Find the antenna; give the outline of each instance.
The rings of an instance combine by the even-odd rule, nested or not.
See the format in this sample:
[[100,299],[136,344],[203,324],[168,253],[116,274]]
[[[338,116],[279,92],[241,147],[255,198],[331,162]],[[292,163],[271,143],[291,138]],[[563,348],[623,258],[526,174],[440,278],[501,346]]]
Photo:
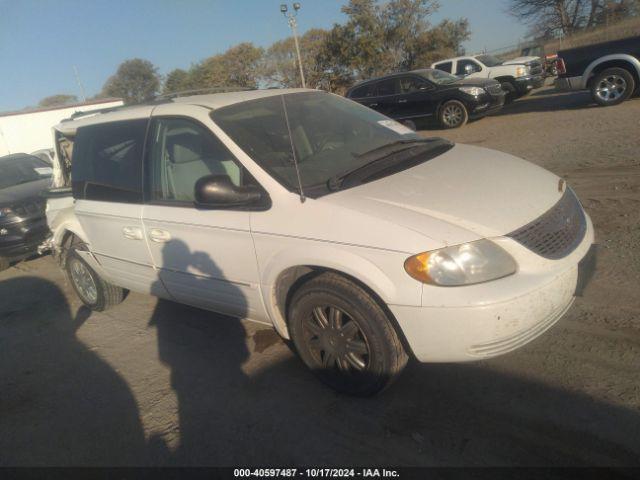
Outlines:
[[77,67],[74,64],[73,68],[75,76],[76,81],[80,90],[82,102],[86,102],[86,98],[84,89],[79,76]]
[[285,100],[284,95],[281,95],[281,98],[285,117],[285,121],[289,137],[293,158],[295,168],[300,192],[300,199],[301,203],[304,203],[306,199],[304,195],[301,179],[297,158],[295,147],[290,126],[286,104]]

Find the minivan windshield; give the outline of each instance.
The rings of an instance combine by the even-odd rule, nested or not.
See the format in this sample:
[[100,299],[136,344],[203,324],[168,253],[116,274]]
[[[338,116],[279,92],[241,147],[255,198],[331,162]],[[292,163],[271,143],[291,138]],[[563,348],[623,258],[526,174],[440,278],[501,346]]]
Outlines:
[[2,189],[51,177],[52,173],[51,166],[37,157],[25,154],[15,154],[2,157],[0,157],[0,189]]
[[489,67],[492,67],[502,65],[504,62],[498,58],[494,56],[484,54],[486,55],[477,55],[475,58],[479,60],[480,62]]
[[[323,92],[301,92],[272,96],[244,102],[221,108],[212,112],[211,117],[240,148],[273,177],[291,191],[298,191],[301,183],[305,194],[318,196],[334,190],[330,185],[331,181],[359,169],[368,164],[404,151],[403,159],[406,160],[406,152],[414,143],[421,146],[421,153],[427,148],[425,140],[410,129],[370,109],[350,100]],[[293,154],[294,150],[300,177],[299,183]]]

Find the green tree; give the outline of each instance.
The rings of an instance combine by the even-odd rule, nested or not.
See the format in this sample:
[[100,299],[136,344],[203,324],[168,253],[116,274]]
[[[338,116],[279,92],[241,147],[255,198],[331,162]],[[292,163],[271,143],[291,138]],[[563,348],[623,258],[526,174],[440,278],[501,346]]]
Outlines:
[[181,74],[174,74],[179,80],[180,89],[201,89],[219,87],[232,87],[257,88],[261,78],[263,49],[255,46],[250,43],[241,43],[230,48],[223,53],[212,56],[192,66],[188,71],[186,77]]
[[323,47],[317,58],[321,68],[326,74],[333,89],[340,91],[357,79],[373,77],[396,71],[404,71],[427,66],[431,62],[443,56],[461,51],[461,43],[470,37],[468,23],[464,18],[456,21],[446,20],[435,27],[431,26],[428,19],[438,9],[438,3],[434,0],[391,0],[385,3],[381,3],[374,0],[351,0],[342,10],[348,17],[346,24],[336,24],[328,34]]
[[46,97],[39,101],[38,106],[43,108],[57,106],[61,106],[79,102],[78,101],[78,97],[74,95],[68,94],[57,94]]
[[163,91],[164,94],[175,92],[183,91],[189,89],[189,74],[187,71],[178,68],[173,70],[167,74],[164,82]]
[[160,76],[157,69],[152,63],[147,60],[137,58],[123,62],[118,68],[117,72],[107,80],[103,88],[103,95],[122,98],[126,104],[133,104],[140,103],[151,100],[157,95],[160,88]]
[[[265,81],[271,85],[289,88],[302,86],[293,36],[272,44],[264,53],[262,75]],[[311,88],[317,88],[321,86],[324,76],[324,72],[317,59],[325,43],[328,32],[322,29],[311,29],[299,38],[303,69],[307,86]]]

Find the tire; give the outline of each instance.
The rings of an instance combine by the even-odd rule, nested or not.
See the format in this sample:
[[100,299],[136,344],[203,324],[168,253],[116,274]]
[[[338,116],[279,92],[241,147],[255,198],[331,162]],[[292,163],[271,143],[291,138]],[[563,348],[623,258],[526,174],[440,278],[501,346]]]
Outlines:
[[634,78],[630,72],[622,68],[611,68],[603,71],[596,75],[592,81],[590,89],[593,100],[598,104],[602,106],[612,106],[621,103],[630,97],[634,91],[636,87]]
[[384,310],[364,289],[342,276],[335,273],[327,272],[314,277],[300,287],[292,297],[288,316],[291,338],[298,354],[306,365],[325,383],[339,392],[357,396],[371,396],[390,386],[406,366],[408,358],[397,333]]
[[68,251],[65,265],[65,269],[68,279],[76,293],[85,306],[94,311],[104,311],[122,302],[125,295],[125,290],[102,279],[77,253],[76,248],[72,247]]
[[506,92],[505,104],[509,104],[513,102],[518,97],[518,93],[516,88],[513,83],[508,81],[503,81],[505,82],[501,82],[502,89]]
[[457,100],[450,100],[443,103],[439,110],[438,117],[439,122],[442,127],[447,129],[458,128],[466,124],[468,120],[468,112],[466,106],[461,102]]

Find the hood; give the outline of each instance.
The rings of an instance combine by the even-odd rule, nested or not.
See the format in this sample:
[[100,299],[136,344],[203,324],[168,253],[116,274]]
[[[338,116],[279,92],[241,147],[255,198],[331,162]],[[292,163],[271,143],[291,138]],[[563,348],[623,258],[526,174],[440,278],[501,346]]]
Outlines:
[[[558,177],[539,167],[511,155],[487,149],[459,144],[447,152],[427,162],[399,173],[322,198],[323,201],[335,202],[336,206],[353,209],[416,231],[443,244],[457,244],[478,238],[501,236],[511,232],[539,216],[553,206],[563,194],[558,191]],[[448,225],[452,228],[441,228]]]
[[512,59],[508,60],[504,62],[503,61],[503,65],[518,64],[524,64],[535,61],[540,61],[540,57],[536,56],[522,56]]
[[27,183],[21,184],[6,188],[0,190],[0,205],[3,206],[20,204],[22,202],[36,198],[39,198],[40,194],[48,189],[51,183],[51,178],[46,178],[34,181]]

